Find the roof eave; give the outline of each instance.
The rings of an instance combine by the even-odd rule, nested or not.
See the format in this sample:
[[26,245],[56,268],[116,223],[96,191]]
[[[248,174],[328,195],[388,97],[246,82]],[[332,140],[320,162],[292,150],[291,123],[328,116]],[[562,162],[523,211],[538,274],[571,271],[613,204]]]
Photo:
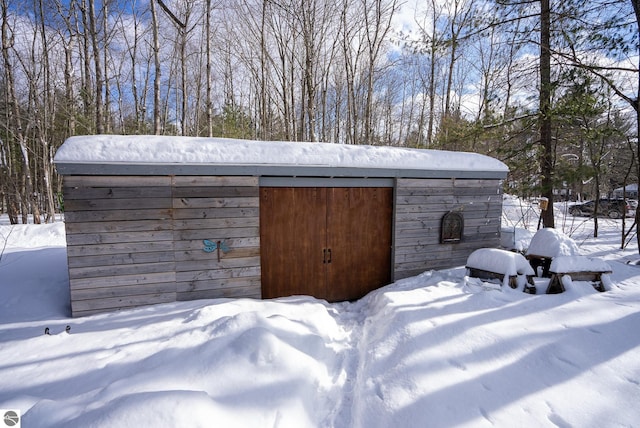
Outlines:
[[504,179],[507,175],[507,170],[484,170],[410,169],[362,167],[347,167],[284,165],[265,164],[261,165],[205,164],[129,163],[96,163],[55,161],[58,173],[62,175],[172,175],[195,176],[199,175],[258,176],[325,177],[360,177],[423,178],[450,178],[473,179]]

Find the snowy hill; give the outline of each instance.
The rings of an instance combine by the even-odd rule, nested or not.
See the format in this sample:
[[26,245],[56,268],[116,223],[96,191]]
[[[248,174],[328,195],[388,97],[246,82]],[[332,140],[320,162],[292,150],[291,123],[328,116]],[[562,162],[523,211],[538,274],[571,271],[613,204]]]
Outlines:
[[[162,427],[452,427],[456,426],[589,427],[632,427],[640,420],[640,267],[624,263],[639,258],[636,244],[619,251],[620,220],[600,220],[600,239],[589,238],[591,223],[580,218],[562,217],[557,223],[579,243],[581,254],[604,258],[613,269],[611,291],[599,293],[586,283],[574,282],[565,294],[530,295],[507,288],[496,290],[465,278],[463,268],[426,273],[381,288],[355,303],[330,304],[306,296],[263,301],[246,299],[181,302],[75,319],[69,318],[64,224],[14,226],[0,225],[0,322],[0,409],[20,409],[23,427]],[[516,227],[519,245],[525,245],[536,225],[521,214],[536,212],[506,200],[504,225]]]

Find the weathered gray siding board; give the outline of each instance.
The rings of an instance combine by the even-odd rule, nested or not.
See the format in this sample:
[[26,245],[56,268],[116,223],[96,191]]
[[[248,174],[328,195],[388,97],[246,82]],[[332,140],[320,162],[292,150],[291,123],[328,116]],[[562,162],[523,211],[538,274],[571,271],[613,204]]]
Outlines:
[[71,295],[72,308],[74,317],[88,315],[101,312],[125,309],[145,305],[161,303],[167,303],[176,301],[175,282],[170,282],[162,283],[154,281],[149,283],[137,284],[118,283],[116,284],[108,284],[104,287],[84,288],[74,288],[72,282]]
[[258,185],[259,181],[258,177],[252,176],[235,176],[213,175],[197,175],[193,174],[186,176],[176,176],[172,178],[172,182],[177,191],[183,191],[194,186],[215,187],[241,187],[254,188]]
[[147,220],[131,220],[124,222],[67,222],[65,225],[66,233],[69,234],[103,233],[126,232],[151,231],[173,230],[172,223],[167,221]]
[[[421,215],[421,218],[410,217],[408,218],[398,218],[396,225],[396,240],[406,238],[420,237],[420,231],[425,231],[440,232],[441,220],[442,216],[450,211],[437,211],[429,214]],[[499,214],[491,211],[470,211],[466,210],[462,212],[464,216],[465,233],[470,234],[472,232],[479,233],[488,227],[492,231],[496,231],[500,226]]]
[[[257,177],[159,177],[149,176],[137,177],[67,176],[64,183],[67,235],[72,311],[74,316],[142,305],[188,299],[237,296],[260,297],[259,191]],[[223,242],[231,249],[228,253],[215,251],[208,253],[204,251],[204,239]]]
[[65,206],[65,221],[76,222],[96,222],[119,221],[127,222],[132,219],[139,220],[155,220],[159,222],[163,221],[167,221],[171,222],[171,208],[163,209],[154,209],[132,210],[125,209],[119,210],[85,211],[68,211]]
[[173,198],[205,198],[248,197],[257,196],[258,188],[250,187],[215,187],[211,186],[207,187],[173,187]]
[[[450,243],[442,246],[437,253],[424,253],[416,254],[416,260],[405,260],[401,257],[394,265],[396,272],[396,280],[421,274],[426,271],[450,268],[457,265],[463,265],[469,255],[474,250],[461,250],[463,249],[453,250]],[[485,247],[487,245],[481,245],[475,248]]]
[[[173,197],[172,201],[174,222],[173,236],[176,266],[176,288],[178,300],[227,297],[232,296],[234,291],[240,296],[260,297],[259,216],[259,182],[257,177],[216,177],[212,176],[192,177],[173,177]],[[218,245],[219,242],[229,248],[227,252],[215,250],[211,252],[204,252],[204,241],[206,239]]]
[[[128,253],[160,252],[172,246],[172,241],[166,242],[161,241],[159,242],[132,242],[114,243],[90,245],[81,245],[67,244],[67,252],[69,257],[95,255],[100,255],[107,256]],[[105,257],[107,260],[109,257]]]
[[[454,245],[452,244],[440,244],[440,228],[431,230],[426,228],[421,230],[416,228],[410,236],[404,234],[396,239],[394,244],[397,252],[402,253],[402,248],[407,246],[422,245],[436,245],[440,248],[447,245]],[[454,244],[457,247],[464,247],[470,245],[474,245],[475,242],[487,240],[491,241],[496,235],[496,231],[489,228],[483,233],[477,233],[475,230],[470,232],[465,232],[466,234],[462,236],[462,241]],[[467,230],[466,225],[464,230]]]
[[129,265],[144,264],[142,265],[158,262],[173,262],[175,258],[174,251],[170,249],[167,251],[163,251],[148,253],[131,253],[111,254],[106,257],[102,255],[92,256],[79,256],[69,257],[68,262],[69,268],[82,267],[93,267],[97,268],[101,266],[114,266],[126,264]]
[[244,267],[228,268],[224,268],[220,267],[217,269],[194,271],[178,271],[176,274],[177,283],[186,283],[205,282],[209,280],[236,278],[245,278],[258,279],[260,272],[260,266]]
[[[408,231],[417,229],[421,230],[428,229],[440,229],[441,216],[450,211],[432,212],[429,216],[425,214],[406,216],[399,215],[397,220],[402,226],[402,230],[406,230]],[[471,212],[469,211],[464,211],[465,227],[480,227],[490,225],[497,228],[500,224],[499,218],[494,217],[484,218],[488,215],[489,217],[497,214],[488,210]]]
[[449,210],[454,209],[458,206],[470,204],[481,204],[490,205],[494,203],[499,199],[501,202],[501,197],[499,198],[495,195],[486,196],[479,192],[478,194],[470,196],[442,195],[444,196],[425,195],[415,196],[400,196],[396,201],[401,204],[424,206],[431,206],[435,205],[439,207],[443,210]]
[[[260,285],[255,286],[250,284],[246,284],[236,288],[232,287],[228,288],[222,288],[218,287],[216,292],[217,296],[216,298],[231,298],[235,299],[240,298],[251,298],[260,299],[261,297]],[[190,291],[187,293],[178,293],[177,298],[178,301],[200,299],[206,299],[210,298],[211,290],[203,290],[201,291]]]
[[[255,246],[249,247],[240,247],[237,245],[233,246],[234,240],[227,240],[227,244],[233,248],[233,253],[224,254],[224,260],[232,260],[236,258],[260,257],[260,248]],[[194,250],[176,250],[175,257],[176,262],[182,262],[195,261],[200,262],[204,260],[209,261],[211,260],[211,254],[205,252],[200,249]]]
[[164,272],[148,273],[140,273],[128,275],[109,276],[101,277],[74,279],[70,281],[71,290],[99,288],[112,286],[115,287],[129,285],[151,284],[158,283],[175,283],[175,274],[172,272]]
[[476,247],[478,242],[493,237],[493,234],[487,234],[486,236],[482,236],[477,239],[469,240],[454,244],[440,244],[437,240],[426,238],[425,239],[402,242],[398,245],[396,243],[396,256],[401,257],[405,255],[413,256],[419,253],[425,254],[432,253],[439,253],[440,250],[445,251],[455,251],[466,252],[473,251]]
[[[113,277],[78,279],[71,281],[71,289],[72,299],[75,292],[82,290],[92,290],[111,287],[116,288],[120,288],[124,294],[133,296],[149,293],[147,292],[160,284],[171,284],[171,286],[167,285],[163,286],[165,292],[171,291],[175,293],[175,277],[164,272],[159,273],[149,273],[133,275],[121,275]],[[89,298],[93,298],[90,294]],[[155,294],[155,291],[150,292]]]
[[71,300],[75,303],[73,311],[73,316],[83,316],[107,312],[119,309],[124,309],[163,303],[168,303],[176,301],[176,295],[175,290],[167,293],[162,293],[144,294],[129,296],[123,296],[108,298],[93,298],[85,300]]
[[165,209],[168,198],[149,198],[140,197],[136,198],[115,199],[117,198],[102,199],[70,200],[65,202],[65,210],[73,211],[104,210],[132,210],[161,209]]
[[220,236],[222,230],[224,230],[224,239],[233,238],[243,238],[256,236],[259,232],[259,227],[228,227],[226,228],[211,228],[205,229],[205,228],[193,230],[182,230],[174,231],[174,238],[179,241],[199,240],[201,245],[203,239],[215,240],[215,236]]
[[[425,180],[424,178],[398,178],[398,181],[401,181],[401,185],[397,189],[398,193],[402,194],[413,189],[424,189],[425,183],[428,183],[430,189],[439,189],[451,191],[452,188],[462,189],[467,188],[484,188],[491,189],[495,193],[496,184],[499,180],[495,179],[485,179],[469,177],[458,178],[437,178]],[[504,178],[505,175],[499,178]]]
[[93,278],[97,277],[110,276],[130,275],[134,274],[166,272],[169,269],[173,269],[174,267],[173,260],[169,262],[152,262],[141,264],[118,264],[99,266],[75,267],[70,267],[69,269],[71,276],[76,279]]
[[112,286],[99,288],[83,289],[72,289],[71,292],[72,298],[78,300],[86,300],[112,298],[124,298],[130,296],[164,294],[175,293],[175,284],[171,282],[163,283],[154,282],[147,284],[141,284],[134,287],[130,286]]
[[237,257],[239,258],[222,257],[218,263],[217,256],[210,256],[214,253],[204,253],[209,255],[208,259],[200,259],[180,261],[178,268],[178,272],[190,272],[195,273],[199,271],[204,271],[209,272],[209,267],[213,267],[217,270],[223,271],[236,268],[239,269],[248,266],[260,267],[260,256],[248,257]]
[[203,292],[207,291],[208,294],[206,298],[211,298],[228,297],[228,294],[224,290],[229,287],[239,288],[246,287],[244,296],[252,295],[257,297],[261,297],[260,279],[260,270],[258,267],[241,270],[235,269],[232,273],[219,270],[212,272],[203,272],[201,276],[191,274],[183,278],[183,274],[178,273],[178,277],[186,280],[177,282],[178,300],[190,300],[190,293],[197,291],[201,297]]
[[[414,265],[417,267],[423,266],[426,256],[428,256],[430,263],[441,260],[445,261],[453,257],[462,257],[466,260],[469,254],[469,250],[461,248],[452,248],[452,245],[448,244],[446,248],[442,248],[437,253],[431,252],[416,252],[412,254],[402,254],[397,256],[397,263],[400,264]],[[426,271],[430,269],[422,269]],[[450,265],[447,267],[451,267],[451,263]]]
[[[69,201],[89,199],[87,200],[100,199],[124,199],[147,198],[166,198],[171,197],[171,189],[169,186],[165,187],[157,187],[145,186],[143,187],[132,187],[124,188],[112,187],[108,188],[104,187],[97,187],[85,188],[79,187],[69,194],[69,198],[65,198],[65,205]],[[66,180],[64,184],[68,185]]]
[[[226,241],[228,246],[233,249],[242,248],[249,248],[251,247],[259,249],[260,242],[259,237],[239,238],[234,238]],[[187,251],[199,251],[203,252],[203,246],[202,239],[187,241],[175,241],[174,246],[176,252]],[[232,253],[228,253],[224,257],[232,257]],[[205,239],[211,239],[209,238],[202,238]]]
[[70,234],[67,238],[67,245],[73,245],[109,244],[112,243],[149,242],[170,241],[174,238],[171,230],[157,231],[153,231],[110,232],[100,233],[99,232],[84,234]]
[[235,197],[231,198],[227,197],[221,198],[209,198],[205,197],[201,198],[183,197],[173,199],[173,208],[227,208],[250,207],[258,207],[259,200],[258,197]]
[[[397,214],[403,218],[410,219],[412,215],[420,215],[424,216],[424,214],[433,211],[448,212],[452,209],[447,209],[444,205],[430,204],[420,204],[416,205],[398,205]],[[496,207],[502,202],[493,201],[488,204],[485,202],[477,202],[477,201],[472,204],[477,206],[472,210],[467,210],[467,214],[464,218],[476,218],[497,215],[499,218],[501,214],[501,209]],[[453,204],[454,207],[460,208],[460,204]],[[424,218],[415,216],[414,218]]]
[[256,207],[251,207],[247,208],[229,208],[207,209],[178,209],[173,212],[176,219],[191,219],[195,220],[209,218],[228,218],[251,217],[257,217],[259,214],[259,209]]
[[[194,281],[178,283],[177,289],[179,297],[182,296],[188,297],[190,293],[196,292],[200,293],[205,292],[210,292],[215,289],[217,293],[223,293],[223,290],[231,288],[237,290],[243,287],[250,288],[242,295],[247,296],[255,293],[255,287],[260,287],[260,278],[256,278],[255,276],[245,276],[247,277],[213,278],[208,279],[205,281]],[[229,294],[221,294],[221,296],[227,297]],[[261,295],[255,295],[260,299]]]
[[72,315],[76,316],[116,309],[121,309],[145,304],[175,301],[175,269],[171,212],[171,177],[125,177],[69,176],[64,178],[65,220],[70,281]]
[[114,192],[119,192],[118,188],[129,189],[135,189],[141,187],[147,187],[151,188],[158,187],[169,187],[171,184],[171,176],[151,176],[137,175],[121,176],[87,175],[65,176],[64,183],[64,187],[93,188],[105,188]]
[[264,176],[260,177],[260,186],[263,187],[324,187],[333,188],[356,187],[374,187],[378,188],[387,187],[394,187],[395,179],[390,177],[378,178],[374,178],[362,176],[356,177],[346,177],[324,176],[307,177],[293,176],[286,175],[277,177],[271,176]]
[[[502,203],[501,181],[495,180],[446,179],[398,179],[396,183],[394,223],[394,280],[416,275],[427,270],[463,265],[471,252],[479,248],[499,245],[500,218]],[[464,227],[461,243],[440,243],[441,226],[442,216],[451,211],[461,212],[464,218]]]
[[259,226],[259,218],[253,217],[236,218],[230,217],[232,218],[216,218],[194,219],[177,219],[173,221],[173,230],[208,229],[232,228],[235,227],[255,227]]

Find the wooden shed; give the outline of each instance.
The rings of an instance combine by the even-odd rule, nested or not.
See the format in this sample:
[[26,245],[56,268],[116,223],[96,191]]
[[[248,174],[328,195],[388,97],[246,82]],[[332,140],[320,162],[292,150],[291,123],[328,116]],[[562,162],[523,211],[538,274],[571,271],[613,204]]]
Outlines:
[[268,298],[293,295],[310,295],[330,301],[354,300],[387,283],[425,271],[463,265],[471,252],[481,247],[498,247],[502,204],[502,182],[508,171],[504,163],[479,154],[384,147],[316,143],[268,142],[206,138],[102,135],[69,138],[53,159],[64,183],[64,204],[72,315],[77,316],[158,303],[207,298],[234,297]]

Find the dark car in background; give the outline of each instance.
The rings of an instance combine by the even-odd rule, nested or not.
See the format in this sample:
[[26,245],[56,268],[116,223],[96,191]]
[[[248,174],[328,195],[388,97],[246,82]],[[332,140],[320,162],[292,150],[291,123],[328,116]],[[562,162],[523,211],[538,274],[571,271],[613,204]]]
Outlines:
[[[635,209],[637,205],[634,206],[630,201],[622,199],[614,199],[602,198],[599,200],[598,213],[599,216],[605,216],[614,219],[622,218],[624,216],[630,217],[635,215]],[[593,216],[595,209],[595,202],[594,200],[581,203],[577,203],[569,208],[569,213],[574,216]]]

